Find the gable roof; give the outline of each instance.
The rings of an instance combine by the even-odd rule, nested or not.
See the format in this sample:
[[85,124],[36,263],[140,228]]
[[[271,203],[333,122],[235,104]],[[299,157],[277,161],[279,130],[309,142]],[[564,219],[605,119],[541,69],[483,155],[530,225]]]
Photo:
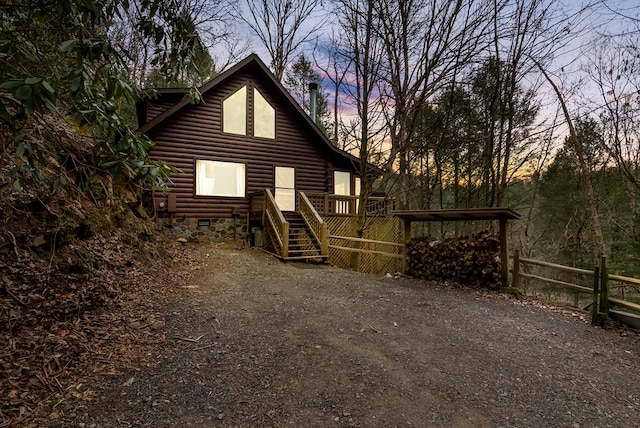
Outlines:
[[[222,82],[234,75],[251,66],[255,66],[264,76],[280,93],[297,113],[313,131],[319,139],[331,153],[347,160],[353,164],[355,170],[359,170],[360,160],[358,157],[351,154],[336,147],[293,98],[291,95],[256,54],[251,54],[227,70],[218,75],[198,89],[203,96],[208,92],[212,90]],[[145,124],[139,127],[137,131],[141,133],[146,133],[152,130],[177,113],[191,104],[185,96],[184,98],[168,109],[158,115]],[[374,165],[368,164],[371,171],[382,174],[382,170]],[[173,93],[184,89],[173,88],[169,90]],[[161,94],[166,90],[159,90]]]

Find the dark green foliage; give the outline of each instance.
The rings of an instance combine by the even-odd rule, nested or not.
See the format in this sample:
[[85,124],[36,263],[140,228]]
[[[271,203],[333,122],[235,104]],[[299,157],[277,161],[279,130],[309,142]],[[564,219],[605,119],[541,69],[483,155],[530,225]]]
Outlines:
[[[591,220],[574,146],[568,137],[540,181],[540,199],[534,221],[541,232],[539,246],[535,251],[546,259],[565,264],[591,269],[598,255],[594,253],[593,238],[591,232]],[[609,269],[613,272],[625,275],[640,277],[640,245],[637,227],[638,223],[638,215],[636,205],[636,196],[628,184],[619,168],[611,162],[603,145],[602,131],[598,124],[590,118],[584,118],[576,121],[576,131],[583,143],[584,155],[594,186],[598,210],[603,220],[603,232],[608,248]],[[553,249],[545,252],[545,248]]]
[[[162,186],[170,171],[167,167],[151,163],[146,156],[151,142],[133,131],[121,113],[123,107],[133,105],[142,93],[139,87],[129,81],[129,52],[109,36],[109,29],[132,6],[138,12],[138,30],[153,42],[154,49],[151,64],[172,80],[196,69],[193,57],[204,50],[188,14],[180,13],[180,1],[142,0],[131,3],[127,0],[48,0],[40,1],[18,0],[0,8],[0,116],[5,132],[13,138],[3,149],[25,160],[32,173],[27,175],[36,180],[44,178],[37,173],[41,168],[65,166],[60,175],[48,184],[54,190],[68,183],[70,178],[83,189],[88,189],[91,174],[98,169],[108,172],[118,181],[131,181],[146,186]],[[39,119],[44,114],[60,116],[97,142],[88,155],[82,159],[57,145],[52,132],[39,132],[40,137],[34,137],[33,127],[48,123]],[[15,180],[13,188],[21,192],[25,183]],[[21,133],[25,126],[32,131]],[[33,115],[37,117],[35,122],[29,118]]]

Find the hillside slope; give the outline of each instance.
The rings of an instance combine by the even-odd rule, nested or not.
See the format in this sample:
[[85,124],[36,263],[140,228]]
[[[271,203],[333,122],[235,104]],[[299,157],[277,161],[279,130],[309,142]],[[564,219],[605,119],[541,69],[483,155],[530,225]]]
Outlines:
[[34,414],[70,397],[87,393],[92,377],[117,371],[121,362],[135,357],[130,354],[131,342],[142,344],[159,340],[153,329],[147,327],[153,324],[153,308],[149,308],[144,293],[163,291],[149,288],[149,284],[162,284],[170,289],[180,274],[180,267],[188,264],[181,260],[174,241],[165,237],[140,208],[135,188],[114,182],[113,177],[95,165],[99,150],[94,141],[60,118],[31,116],[19,129],[0,129],[0,247],[0,397],[0,427],[26,424]]

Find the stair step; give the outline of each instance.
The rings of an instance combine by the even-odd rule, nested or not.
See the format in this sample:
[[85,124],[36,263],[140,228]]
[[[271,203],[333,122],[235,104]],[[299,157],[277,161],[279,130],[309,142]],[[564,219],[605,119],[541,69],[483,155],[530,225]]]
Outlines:
[[[321,250],[320,245],[317,241],[301,215],[296,212],[284,212],[284,217],[289,224],[288,247],[288,256],[283,260],[314,260],[327,261],[329,256],[322,256],[320,252]],[[271,241],[275,241],[274,231],[268,231],[272,233],[267,233],[271,239]],[[275,249],[276,252],[282,254],[280,247]]]
[[327,256],[322,256],[319,255],[315,256],[296,256],[284,258],[285,261],[294,260],[305,260],[318,259],[327,260]]

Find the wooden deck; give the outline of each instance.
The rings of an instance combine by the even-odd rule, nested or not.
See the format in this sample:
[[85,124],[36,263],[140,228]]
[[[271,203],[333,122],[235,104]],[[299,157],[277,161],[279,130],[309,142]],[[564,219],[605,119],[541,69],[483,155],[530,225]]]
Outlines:
[[362,237],[358,237],[356,233],[358,197],[316,193],[297,192],[297,212],[281,212],[278,208],[272,193],[268,188],[265,192],[251,194],[251,210],[250,217],[252,225],[263,228],[263,238],[262,249],[284,261],[300,260],[309,261],[329,261],[338,267],[352,269],[377,275],[401,271],[403,267],[403,248],[400,223],[399,219],[390,215],[394,200],[373,196],[367,204],[367,229]]

